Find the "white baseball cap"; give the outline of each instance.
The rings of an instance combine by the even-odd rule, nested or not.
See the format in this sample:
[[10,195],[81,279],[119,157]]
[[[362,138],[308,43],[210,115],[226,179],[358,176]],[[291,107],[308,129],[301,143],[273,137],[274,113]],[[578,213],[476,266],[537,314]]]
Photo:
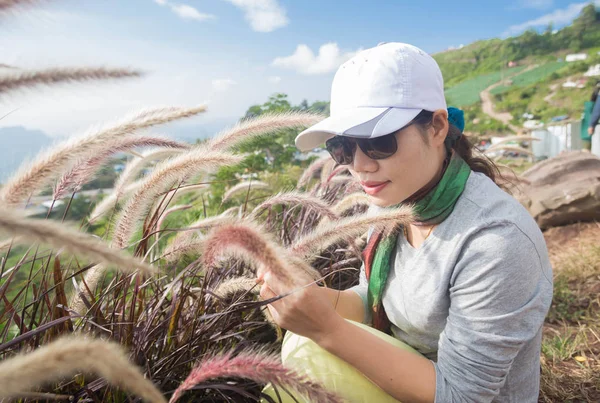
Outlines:
[[366,138],[374,138],[394,132],[402,128],[418,115],[422,110],[433,111],[447,108],[444,92],[443,78],[437,62],[429,55],[417,47],[403,43],[382,43],[375,47],[362,51],[346,62],[337,70],[332,84],[330,110],[330,116],[299,134],[294,141],[298,149],[305,151],[315,148],[336,135]]

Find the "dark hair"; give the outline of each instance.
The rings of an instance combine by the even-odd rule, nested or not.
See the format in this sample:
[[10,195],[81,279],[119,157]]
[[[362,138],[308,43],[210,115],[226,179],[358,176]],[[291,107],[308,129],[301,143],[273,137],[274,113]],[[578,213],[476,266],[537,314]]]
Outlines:
[[[499,184],[499,180],[503,178],[497,165],[491,160],[485,156],[474,156],[473,150],[475,148],[468,138],[461,133],[460,129],[450,123],[448,132],[446,146],[456,151],[469,166],[473,171],[483,173],[491,179],[497,184]],[[422,127],[430,126],[432,124],[434,112],[423,110],[414,118],[412,122]]]
[[590,99],[592,102],[596,102],[600,88],[600,81],[597,81],[595,85]]

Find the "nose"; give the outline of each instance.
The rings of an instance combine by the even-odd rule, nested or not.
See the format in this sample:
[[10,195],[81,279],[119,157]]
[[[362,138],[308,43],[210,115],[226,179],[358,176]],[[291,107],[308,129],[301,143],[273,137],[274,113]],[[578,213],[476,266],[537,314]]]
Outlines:
[[353,160],[351,167],[355,172],[376,172],[378,168],[378,162],[375,160],[369,157],[362,151],[360,147],[356,146],[356,148]]

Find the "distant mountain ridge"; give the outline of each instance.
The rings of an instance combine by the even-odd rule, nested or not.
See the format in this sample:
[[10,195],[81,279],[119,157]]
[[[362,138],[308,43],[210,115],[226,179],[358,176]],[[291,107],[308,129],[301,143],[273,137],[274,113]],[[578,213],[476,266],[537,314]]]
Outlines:
[[27,129],[21,126],[14,126],[12,127],[0,127],[0,182],[4,181],[20,166],[22,162],[29,158],[33,158],[37,154],[44,148],[49,146],[58,140],[49,136],[41,130],[33,130]]
[[[22,126],[12,126],[8,127],[0,127],[0,184],[4,181],[18,169],[23,162],[34,157],[42,150],[64,140],[64,137],[52,137],[40,130],[28,129]],[[234,125],[238,119],[234,117],[226,117],[215,119],[205,123],[191,125],[184,122],[177,122],[157,128],[150,133],[162,134],[177,140],[192,143],[199,139],[211,137],[220,131]]]

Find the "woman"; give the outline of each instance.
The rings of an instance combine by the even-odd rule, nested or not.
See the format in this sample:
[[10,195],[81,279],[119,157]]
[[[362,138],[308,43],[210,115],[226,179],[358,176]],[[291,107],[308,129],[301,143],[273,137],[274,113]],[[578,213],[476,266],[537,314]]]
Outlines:
[[598,81],[594,87],[590,100],[584,103],[584,109],[582,125],[581,136],[583,146],[583,150],[591,151],[592,145],[592,136],[595,132],[595,128],[600,119],[600,102],[597,102],[598,94],[600,90],[600,81]]
[[[341,66],[335,76],[332,86],[330,117],[299,134],[295,143],[300,150],[308,150],[326,141],[327,149],[339,164],[345,164],[370,197],[375,210],[415,202],[419,220],[386,237],[370,232],[360,284],[342,292],[316,286],[307,287],[269,305],[270,312],[279,325],[295,335],[303,336],[356,369],[381,388],[382,393],[404,402],[538,402],[542,325],[552,299],[552,272],[544,239],[534,220],[522,206],[493,182],[498,172],[490,161],[472,156],[472,146],[462,134],[463,124],[461,111],[446,107],[441,73],[435,60],[417,47],[400,43],[386,43],[362,52]],[[258,273],[262,299],[272,298],[290,291],[270,270],[264,269]],[[369,323],[417,350],[419,355],[398,347],[351,321]]]

